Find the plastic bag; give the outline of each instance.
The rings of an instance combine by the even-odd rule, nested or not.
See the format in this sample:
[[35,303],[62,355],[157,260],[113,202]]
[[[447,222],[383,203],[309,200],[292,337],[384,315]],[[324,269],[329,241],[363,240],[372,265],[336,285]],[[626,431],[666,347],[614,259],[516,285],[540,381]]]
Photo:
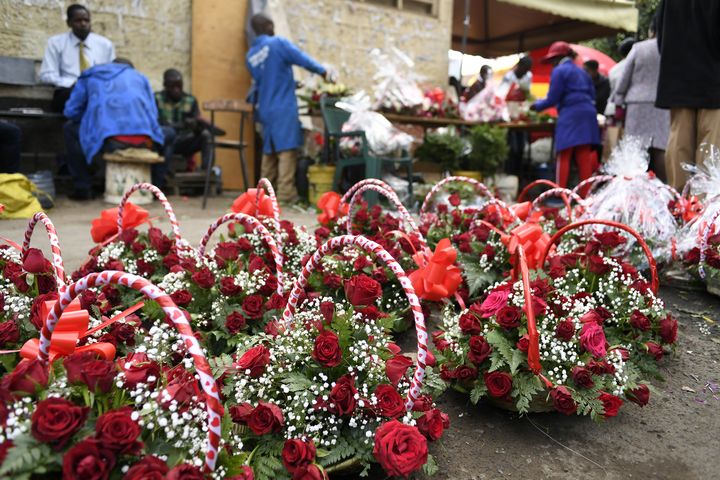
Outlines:
[[464,120],[483,122],[502,121],[506,122],[510,120],[510,116],[507,104],[503,97],[497,94],[494,82],[489,81],[483,90],[474,96],[467,102],[461,102],[459,106],[460,115]]
[[[584,214],[584,218],[611,220],[627,225],[639,233],[651,248],[656,260],[661,261],[669,259],[671,252],[668,247],[677,233],[677,224],[668,204],[676,197],[669,188],[652,174],[647,171],[649,160],[648,153],[641,139],[626,135],[613,152],[603,171],[615,177],[589,197],[588,206]],[[634,245],[635,240],[628,236],[628,249]]]
[[5,206],[0,212],[0,219],[25,218],[30,218],[36,213],[42,211],[41,204],[33,193],[37,192],[37,187],[22,174],[0,174],[0,205]]
[[414,63],[411,58],[395,47],[391,47],[388,52],[373,48],[369,56],[376,68],[376,73],[373,78],[375,82],[373,91],[375,99],[372,110],[384,109],[382,110],[400,111],[404,109],[412,109],[421,105],[425,99],[425,95],[419,84],[423,77],[414,72]]

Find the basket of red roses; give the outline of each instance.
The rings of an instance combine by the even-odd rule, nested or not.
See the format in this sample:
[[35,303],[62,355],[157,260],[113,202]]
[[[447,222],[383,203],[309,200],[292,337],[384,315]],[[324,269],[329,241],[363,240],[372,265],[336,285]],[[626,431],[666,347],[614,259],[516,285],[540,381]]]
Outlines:
[[[604,232],[574,251],[549,257],[549,278],[538,272],[532,281],[519,254],[521,280],[505,282],[491,289],[485,299],[459,314],[446,312],[443,319],[443,330],[433,333],[442,377],[455,388],[469,393],[472,403],[485,398],[502,407],[523,413],[548,409],[549,405],[562,413],[588,415],[597,420],[615,415],[625,399],[644,405],[649,399],[648,379],[660,376],[656,364],[676,340],[677,322],[666,310],[657,296],[657,274],[652,256],[645,246],[653,282],[647,283],[633,266],[608,254],[612,247],[624,241],[624,237],[614,232]],[[583,221],[568,226],[557,232],[542,255],[543,262],[552,245],[567,231],[597,222]],[[643,246],[642,238],[627,227],[609,222],[600,223],[628,231]]]
[[[423,384],[438,384],[430,369],[423,314],[411,284],[399,264],[379,245],[363,237],[341,236],[329,240],[309,260],[294,287],[283,315],[284,328],[275,335],[261,334],[248,338],[238,349],[237,374],[228,377],[224,393],[231,401],[230,414],[249,452],[243,462],[253,467],[256,479],[292,478],[326,478],[327,473],[354,472],[364,475],[377,462],[389,475],[406,476],[422,468],[429,472],[436,469],[427,447],[428,440],[437,440],[448,425],[448,417],[432,405],[431,398],[423,394]],[[318,267],[323,256],[348,245],[360,247],[386,264],[402,284],[413,313],[417,334],[417,364],[411,377],[407,372],[414,363],[392,343],[387,322],[364,314],[363,309],[335,299],[306,297],[303,292],[313,271]]]
[[[69,479],[94,479],[121,478],[131,480],[150,478],[173,478],[202,479],[218,465],[217,478],[248,472],[247,468],[232,463],[230,456],[243,448],[239,440],[222,432],[223,409],[216,384],[206,358],[185,316],[168,295],[144,278],[124,272],[108,271],[88,275],[65,289],[49,311],[33,352],[23,352],[24,360],[0,380],[0,395],[3,401],[0,418],[0,477],[33,478],[39,475]],[[76,346],[77,337],[65,328],[78,314],[69,311],[74,299],[86,290],[108,285],[122,286],[142,293],[165,313],[168,327],[159,343],[149,339],[123,358],[115,359],[115,349],[112,343],[98,342],[83,346]]]

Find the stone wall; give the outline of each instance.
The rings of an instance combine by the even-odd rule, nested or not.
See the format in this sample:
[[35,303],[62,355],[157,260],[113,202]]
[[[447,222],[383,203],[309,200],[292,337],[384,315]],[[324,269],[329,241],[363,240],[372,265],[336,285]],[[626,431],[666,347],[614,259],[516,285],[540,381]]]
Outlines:
[[414,13],[355,0],[285,0],[277,3],[284,6],[284,14],[292,40],[322,63],[333,66],[339,73],[339,81],[355,88],[370,89],[374,83],[372,79],[376,67],[366,59],[368,52],[374,48],[385,50],[394,46],[409,56],[415,63],[415,71],[426,78],[424,84],[446,86],[448,73],[448,52],[451,40],[452,0],[439,0],[437,16]]
[[191,26],[191,0],[87,0],[83,2],[56,0],[0,0],[0,55],[19,57],[41,60],[48,37],[68,30],[65,21],[65,8],[72,3],[82,3],[90,9],[94,31],[109,38],[114,42],[118,55],[132,60],[138,70],[148,76],[154,88],[160,88],[162,81],[162,71],[171,67],[179,69],[185,76],[188,90],[190,79]]

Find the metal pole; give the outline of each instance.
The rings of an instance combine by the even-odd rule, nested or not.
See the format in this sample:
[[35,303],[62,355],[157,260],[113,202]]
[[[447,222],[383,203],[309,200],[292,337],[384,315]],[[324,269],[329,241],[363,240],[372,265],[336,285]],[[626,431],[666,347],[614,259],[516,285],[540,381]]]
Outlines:
[[462,70],[464,58],[466,52],[469,27],[470,20],[469,16],[470,4],[470,0],[465,0],[464,5],[463,33],[461,45],[461,51],[462,55],[460,65],[459,78],[458,78],[462,86]]

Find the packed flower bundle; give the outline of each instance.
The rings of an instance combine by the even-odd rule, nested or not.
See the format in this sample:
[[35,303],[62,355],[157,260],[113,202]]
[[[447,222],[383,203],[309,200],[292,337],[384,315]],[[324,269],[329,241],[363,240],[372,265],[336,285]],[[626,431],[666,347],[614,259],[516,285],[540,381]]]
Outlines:
[[[343,236],[331,240],[314,255],[290,296],[290,301],[283,315],[284,327],[276,335],[262,334],[247,338],[238,348],[235,374],[227,376],[224,393],[228,399],[230,415],[249,454],[245,460],[253,469],[256,478],[326,478],[328,473],[348,471],[365,475],[372,464],[377,463],[390,475],[407,476],[422,468],[431,473],[436,469],[426,444],[439,438],[449,422],[447,415],[435,408],[430,397],[420,392],[424,378],[426,387],[441,384],[425,364],[429,362],[424,343],[424,320],[419,304],[401,268],[380,245],[361,237]],[[389,266],[405,287],[418,331],[418,366],[412,370],[413,359],[401,354],[390,335],[390,319],[367,314],[366,309],[330,297],[306,298],[296,312],[297,302],[311,271],[318,266],[322,255],[350,243],[373,252]]]
[[521,264],[522,279],[505,281],[490,289],[484,299],[458,314],[450,310],[444,311],[442,328],[433,334],[442,376],[452,387],[468,393],[475,404],[483,397],[505,408],[524,412],[552,409],[568,414],[588,415],[595,420],[615,416],[626,399],[643,406],[649,401],[648,380],[660,377],[656,364],[669,352],[673,350],[677,335],[677,321],[666,311],[662,302],[656,295],[656,276],[651,286],[628,262],[609,253],[625,241],[625,237],[613,232],[605,232],[572,251],[560,251],[549,259],[547,274],[536,272],[532,282]]

